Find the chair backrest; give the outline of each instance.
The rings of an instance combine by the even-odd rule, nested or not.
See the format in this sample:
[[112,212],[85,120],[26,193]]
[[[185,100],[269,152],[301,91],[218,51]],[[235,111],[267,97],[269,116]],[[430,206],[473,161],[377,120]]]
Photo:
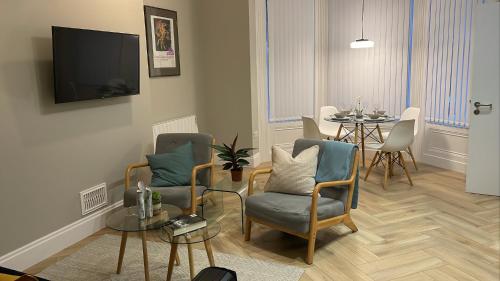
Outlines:
[[[292,155],[292,157],[296,157],[299,154],[304,150],[309,148],[315,145],[319,145],[318,162],[318,167],[324,154],[327,150],[324,149],[325,143],[332,142],[332,140],[328,141],[311,139],[297,139],[294,144]],[[325,188],[320,191],[321,196],[334,199],[343,201],[344,204],[347,204],[348,188]]]
[[[212,162],[212,149],[210,145],[213,143],[213,138],[211,135],[202,133],[167,133],[158,135],[156,142],[156,149],[155,154],[169,153],[176,148],[191,141],[193,148],[193,156],[195,164],[196,165]],[[201,185],[206,186],[210,186],[210,169],[204,169],[198,173],[198,179]]]
[[335,122],[326,121],[325,118],[327,118],[334,114],[339,112],[335,106],[323,106],[320,110],[319,122],[318,123],[319,131],[323,134],[331,136],[335,136],[337,133],[341,123]]
[[414,132],[414,136],[416,136],[418,132],[419,124],[419,118],[420,108],[414,107],[408,107],[402,114],[400,120],[415,120]]
[[313,139],[320,140],[322,139],[321,134],[317,125],[314,119],[309,117],[302,116],[303,128],[303,137],[307,139]]
[[388,136],[383,145],[380,149],[385,152],[394,152],[406,150],[412,143],[414,139],[414,129],[415,119],[409,120],[402,120],[396,123],[391,130]]

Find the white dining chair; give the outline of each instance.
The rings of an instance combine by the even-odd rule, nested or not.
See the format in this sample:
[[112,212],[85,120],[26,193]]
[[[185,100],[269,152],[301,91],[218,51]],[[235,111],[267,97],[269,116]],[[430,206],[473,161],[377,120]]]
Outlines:
[[[408,107],[401,115],[400,120],[415,120],[415,124],[413,133],[415,138],[416,137],[418,132],[419,126],[419,118],[420,108],[414,107]],[[412,160],[414,166],[417,171],[418,169],[415,158],[412,151],[410,146],[408,146],[408,147],[405,151],[409,154]],[[383,131],[382,136],[384,140],[388,137],[389,133],[390,132],[384,132]]]
[[412,143],[414,139],[414,135],[413,133],[415,124],[415,120],[403,120],[396,123],[389,133],[384,143],[372,144],[367,144],[366,147],[377,151],[368,169],[364,180],[366,181],[373,167],[381,163],[385,166],[385,170],[383,188],[386,189],[388,177],[393,175],[393,165],[397,164],[402,167],[408,179],[411,186],[414,186],[406,166],[404,158],[401,152],[406,150]]
[[322,136],[318,127],[315,120],[314,119],[310,117],[302,116],[303,128],[303,137],[307,139],[311,139],[322,140]]
[[320,108],[319,125],[319,130],[321,134],[325,136],[329,139],[338,140],[342,140],[346,136],[346,132],[342,129],[339,134],[340,123],[336,122],[326,121],[325,118],[328,118],[334,114],[339,112],[335,106],[324,106]]

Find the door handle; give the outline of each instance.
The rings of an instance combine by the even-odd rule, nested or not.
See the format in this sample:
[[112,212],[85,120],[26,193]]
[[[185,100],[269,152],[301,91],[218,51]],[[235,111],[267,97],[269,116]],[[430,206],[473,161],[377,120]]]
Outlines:
[[489,110],[492,110],[492,106],[491,102],[490,104],[481,104],[480,102],[476,102],[472,105],[474,105],[476,109],[472,112],[476,115],[480,114],[480,108],[483,107],[489,107]]

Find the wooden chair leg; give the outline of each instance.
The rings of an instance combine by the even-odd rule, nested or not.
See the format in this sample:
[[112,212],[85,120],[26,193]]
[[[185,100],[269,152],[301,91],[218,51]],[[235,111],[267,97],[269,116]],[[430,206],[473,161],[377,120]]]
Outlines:
[[398,152],[399,156],[401,160],[401,162],[403,169],[405,172],[411,186],[413,186],[413,183],[411,178],[409,172],[405,163],[405,160],[402,153],[400,152]]
[[411,147],[408,147],[408,152],[413,162],[415,169],[418,170],[418,169],[415,158],[412,152]]
[[308,246],[306,259],[306,263],[310,265],[313,263],[313,260],[315,248],[316,232],[317,230],[313,229],[315,230],[310,230],[308,241]]
[[391,160],[389,154],[390,156],[390,153],[386,153],[386,161],[385,170],[383,186],[384,190],[386,189],[388,176],[389,176],[390,162]]
[[357,226],[356,226],[352,220],[352,219],[349,214],[348,216],[345,217],[343,222],[346,226],[352,230],[352,232],[357,232],[358,230]]
[[376,151],[376,153],[366,173],[364,180],[366,181],[373,167],[377,161],[379,156],[380,151]]
[[249,241],[251,237],[251,229],[252,223],[249,217],[246,217],[246,221],[245,234],[245,241]]

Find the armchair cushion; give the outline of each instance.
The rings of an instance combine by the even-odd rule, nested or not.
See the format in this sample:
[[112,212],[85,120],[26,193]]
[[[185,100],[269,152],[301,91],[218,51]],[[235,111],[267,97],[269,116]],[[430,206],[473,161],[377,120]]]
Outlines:
[[193,150],[191,141],[186,143],[167,153],[151,155],[147,155],[148,162],[152,172],[151,186],[182,186],[191,184],[191,174],[193,166],[195,165],[193,157]]
[[[171,187],[151,187],[152,191],[157,191],[161,193],[162,197],[162,204],[171,204],[183,209],[187,209],[191,207],[191,186],[173,186]],[[130,188],[124,192],[124,207],[136,206],[136,198],[137,194],[136,189]],[[206,187],[202,186],[196,186],[196,193],[197,197],[201,196]]]
[[307,195],[311,195],[314,189],[316,183],[315,180],[318,158],[319,146],[313,146],[303,151],[299,154],[293,157],[287,152],[277,146],[272,146],[272,172],[264,188],[265,191],[286,193],[290,194]]
[[[348,179],[351,175],[351,170],[355,154],[358,148],[356,145],[335,141],[326,141],[306,139],[299,139],[294,142],[293,154],[294,156],[298,154],[302,151],[316,145],[318,145],[320,149],[318,160],[318,169],[316,175],[316,182],[322,182],[342,180]],[[321,196],[327,197],[343,201],[345,205],[347,201],[348,190],[347,186],[337,186],[339,187],[323,188],[320,192]],[[358,185],[359,179],[359,168],[355,178],[355,183],[351,207],[357,209],[359,189]]]
[[[309,230],[310,218],[310,209],[312,202],[312,197],[308,196],[269,192],[252,195],[246,199],[245,208],[246,215],[289,229],[306,234]],[[344,204],[342,201],[330,198],[320,197],[318,201],[317,211],[318,215],[318,220],[326,219],[344,214]]]

